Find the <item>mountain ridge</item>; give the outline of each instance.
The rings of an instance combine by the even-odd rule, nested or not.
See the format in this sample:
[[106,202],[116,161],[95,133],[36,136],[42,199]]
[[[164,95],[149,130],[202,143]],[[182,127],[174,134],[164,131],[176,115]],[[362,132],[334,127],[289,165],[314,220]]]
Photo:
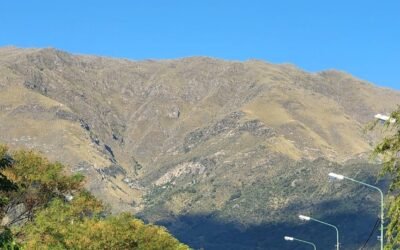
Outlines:
[[25,53],[45,51],[49,51],[65,53],[77,57],[81,57],[102,59],[120,61],[134,62],[138,63],[143,62],[166,62],[183,60],[188,59],[207,59],[226,62],[243,63],[259,63],[276,66],[286,67],[291,68],[305,72],[309,74],[320,74],[326,72],[331,72],[343,74],[360,80],[365,83],[371,84],[375,87],[395,91],[399,91],[392,88],[378,85],[371,82],[365,79],[361,79],[344,70],[332,68],[329,68],[316,71],[308,71],[300,67],[295,64],[290,62],[286,62],[276,63],[256,58],[250,58],[242,60],[238,60],[226,59],[217,57],[200,55],[186,56],[171,59],[167,58],[151,58],[141,59],[127,58],[115,56],[115,57],[107,55],[90,54],[70,52],[53,47],[20,47],[12,45],[8,45],[0,47],[0,51],[7,52],[14,52],[18,51],[21,53]]
[[[378,87],[339,71],[308,73],[290,65],[276,65],[255,60],[237,62],[201,57],[157,61],[151,60],[137,61],[91,56],[74,55],[54,49],[23,50],[16,48],[0,48],[0,141],[15,147],[26,147],[41,151],[52,159],[68,164],[71,172],[81,172],[88,177],[87,186],[93,193],[111,205],[115,211],[131,211],[142,214],[143,218],[152,222],[167,221],[174,217],[197,214],[214,214],[219,218],[230,218],[243,224],[272,223],[271,215],[286,207],[310,208],[301,204],[300,197],[316,204],[318,198],[329,202],[329,189],[323,181],[309,174],[296,178],[297,171],[309,173],[313,163],[321,165],[319,172],[338,169],[354,174],[363,171],[372,175],[379,167],[370,164],[363,170],[362,163],[366,163],[368,153],[379,136],[378,132],[364,132],[364,128],[376,113],[389,113],[400,101],[400,92]],[[310,196],[303,196],[296,189],[300,185]],[[311,179],[321,184],[311,189]],[[329,167],[317,162],[322,158]],[[289,191],[286,198],[280,189]],[[261,208],[253,208],[250,204],[259,204]],[[348,212],[343,204],[337,208]],[[348,163],[354,160],[359,161],[359,165]],[[266,203],[259,203],[262,196]],[[267,192],[269,188],[277,193]],[[278,216],[277,222],[284,219]]]

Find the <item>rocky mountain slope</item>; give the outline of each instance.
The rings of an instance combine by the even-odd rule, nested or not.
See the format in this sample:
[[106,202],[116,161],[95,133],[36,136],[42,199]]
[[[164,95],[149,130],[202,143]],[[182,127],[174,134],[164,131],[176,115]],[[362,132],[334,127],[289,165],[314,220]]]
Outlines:
[[[347,244],[360,244],[368,234],[369,224],[375,222],[374,195],[350,185],[329,183],[325,175],[333,170],[367,179],[376,173],[378,167],[365,163],[377,134],[363,131],[376,113],[388,113],[400,102],[400,93],[392,90],[380,88],[339,71],[307,73],[291,65],[275,65],[260,61],[232,62],[203,57],[156,61],[133,61],[90,56],[73,55],[53,49],[22,49],[7,47],[0,49],[0,142],[16,147],[34,148],[52,159],[68,164],[71,172],[81,172],[87,176],[87,187],[96,195],[110,204],[115,211],[132,211],[152,222],[163,223],[193,247],[249,249],[259,248],[276,249],[296,249],[292,246],[280,246],[280,233],[258,239],[252,228],[277,232],[284,228],[295,228],[297,233],[306,234],[311,229],[294,221],[298,212],[311,213],[340,221],[347,216],[364,212],[371,219],[354,218],[355,224],[341,226],[352,236],[344,239]],[[364,228],[359,233],[351,225]],[[212,233],[205,225],[215,228]],[[360,202],[368,205],[359,207]]]

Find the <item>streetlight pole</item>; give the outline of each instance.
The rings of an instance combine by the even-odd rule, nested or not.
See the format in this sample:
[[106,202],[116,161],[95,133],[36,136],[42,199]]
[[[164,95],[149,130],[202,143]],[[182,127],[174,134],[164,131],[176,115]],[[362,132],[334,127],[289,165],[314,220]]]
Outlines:
[[335,229],[336,231],[336,249],[339,250],[339,231],[337,227],[331,224],[321,221],[317,219],[312,218],[312,217],[301,215],[299,215],[299,218],[302,220],[307,221],[311,221],[309,220],[313,221],[329,226]]
[[311,245],[313,246],[314,250],[316,250],[316,245],[314,243],[307,241],[295,238],[294,237],[284,236],[284,239],[287,241],[296,241]]
[[357,183],[368,187],[378,191],[380,193],[381,199],[381,217],[380,236],[380,249],[383,250],[384,244],[384,197],[383,193],[381,189],[375,186],[368,184],[364,182],[360,181],[341,175],[333,173],[329,173],[328,175],[333,178],[340,180],[346,179]]

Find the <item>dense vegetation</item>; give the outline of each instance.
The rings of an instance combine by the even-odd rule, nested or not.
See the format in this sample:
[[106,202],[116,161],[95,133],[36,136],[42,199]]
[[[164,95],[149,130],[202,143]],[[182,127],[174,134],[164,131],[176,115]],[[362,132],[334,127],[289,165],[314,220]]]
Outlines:
[[53,163],[33,152],[24,150],[10,153],[6,146],[0,146],[0,214],[2,221],[2,231],[0,237],[0,247],[7,249],[189,249],[174,238],[162,227],[148,225],[126,213],[114,216],[110,215],[106,207],[92,195],[83,189],[83,177],[79,175],[72,175],[68,176],[63,173],[63,165],[59,163]]
[[393,199],[390,200],[388,215],[389,222],[386,230],[387,242],[385,249],[400,249],[400,176],[400,166],[399,162],[400,158],[400,105],[398,109],[391,114],[391,120],[388,120],[385,124],[389,134],[375,147],[374,154],[382,157],[383,165],[383,169],[382,174],[389,174],[392,181],[390,186],[390,190],[393,195]]

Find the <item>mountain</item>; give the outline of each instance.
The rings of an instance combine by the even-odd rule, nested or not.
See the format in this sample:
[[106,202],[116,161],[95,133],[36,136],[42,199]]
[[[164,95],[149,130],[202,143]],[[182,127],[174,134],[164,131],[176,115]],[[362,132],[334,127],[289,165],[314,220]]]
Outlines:
[[[400,103],[400,92],[375,86],[343,72],[332,70],[315,73],[309,73],[288,64],[277,65],[255,60],[235,62],[203,57],[195,57],[172,60],[151,60],[137,61],[71,54],[54,49],[24,49],[5,47],[0,49],[0,141],[15,148],[24,147],[41,151],[52,160],[57,160],[70,166],[69,171],[82,173],[87,176],[86,188],[110,205],[115,212],[132,211],[147,221],[163,224],[181,240],[195,248],[216,249],[298,249],[295,244],[282,241],[283,235],[291,233],[313,239],[324,249],[329,249],[335,242],[329,229],[299,222],[296,218],[298,213],[304,213],[335,222],[343,232],[343,249],[353,249],[364,243],[375,223],[378,206],[376,194],[349,183],[328,182],[327,172],[335,171],[374,183],[379,166],[368,162],[369,153],[380,132],[365,132],[365,128],[376,113],[388,113]],[[374,238],[367,246],[372,247],[377,243]]]

